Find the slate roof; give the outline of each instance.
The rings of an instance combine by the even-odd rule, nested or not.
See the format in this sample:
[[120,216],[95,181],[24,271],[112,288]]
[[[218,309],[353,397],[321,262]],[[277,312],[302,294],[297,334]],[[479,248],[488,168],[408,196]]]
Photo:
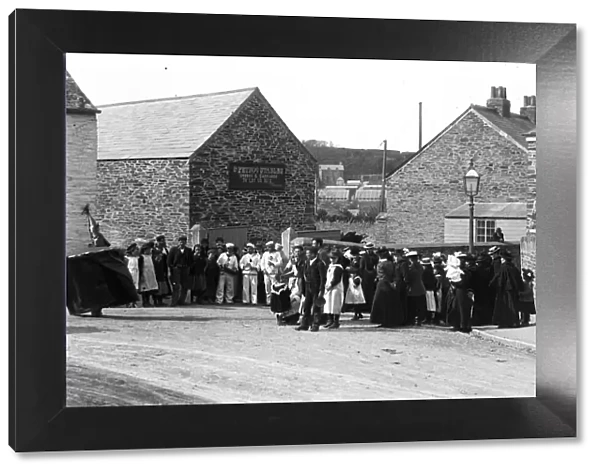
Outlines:
[[103,112],[98,121],[98,160],[177,158],[188,158],[205,143],[258,88],[248,88],[239,90],[199,95],[149,100],[101,106]]
[[[474,207],[474,218],[511,219],[525,219],[527,216],[527,203],[476,203]],[[469,218],[469,203],[466,203],[451,211],[445,215],[445,218]]]
[[397,173],[406,165],[416,159],[434,143],[443,136],[450,130],[465,116],[469,113],[475,112],[488,121],[501,131],[505,133],[513,139],[527,151],[527,143],[525,134],[535,132],[536,126],[529,119],[518,114],[511,113],[511,117],[503,117],[494,109],[483,106],[471,104],[468,108],[410,158],[406,160],[399,166],[386,175],[386,179],[388,179]]
[[65,85],[66,101],[66,106],[67,112],[76,113],[96,114],[100,112],[92,103],[83,92],[69,73],[70,72],[66,71],[66,81]]
[[535,129],[536,125],[529,120],[529,119],[518,114],[511,113],[511,117],[503,117],[495,110],[484,106],[476,105],[472,105],[471,108],[480,114],[497,127],[523,146],[527,148],[527,142],[523,135]]

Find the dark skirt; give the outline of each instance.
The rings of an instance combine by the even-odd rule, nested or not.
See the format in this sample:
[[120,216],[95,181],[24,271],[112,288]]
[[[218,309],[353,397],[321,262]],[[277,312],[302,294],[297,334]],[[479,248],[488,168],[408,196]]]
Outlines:
[[191,289],[194,294],[201,294],[205,291],[207,286],[205,274],[201,273],[202,274],[197,274],[193,275],[193,279]]
[[494,307],[493,320],[493,324],[502,327],[515,327],[519,325],[519,305],[518,296],[512,291],[501,291],[497,293]]
[[377,285],[372,304],[372,309],[370,315],[370,323],[380,324],[385,327],[397,327],[403,324],[403,316],[401,306],[399,299],[398,293],[392,284],[388,281],[381,279]]
[[536,309],[535,302],[533,301],[520,301],[519,304],[519,308],[520,312],[531,314],[536,314]]
[[365,271],[362,277],[362,287],[364,296],[366,302],[363,308],[366,312],[370,312],[374,301],[374,297],[376,290],[377,283],[376,282],[376,273],[367,272]]

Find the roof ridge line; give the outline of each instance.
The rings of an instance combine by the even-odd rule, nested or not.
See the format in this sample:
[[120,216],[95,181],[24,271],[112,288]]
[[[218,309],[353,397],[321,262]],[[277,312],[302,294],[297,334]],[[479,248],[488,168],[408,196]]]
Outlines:
[[254,91],[259,89],[256,85],[255,87],[251,87],[245,88],[226,91],[215,92],[202,94],[196,94],[178,97],[179,96],[157,98],[140,100],[99,105],[97,107],[105,108],[118,106],[139,104],[146,103],[155,103],[160,102],[182,100],[186,99],[195,98],[215,96],[224,95],[248,91]]

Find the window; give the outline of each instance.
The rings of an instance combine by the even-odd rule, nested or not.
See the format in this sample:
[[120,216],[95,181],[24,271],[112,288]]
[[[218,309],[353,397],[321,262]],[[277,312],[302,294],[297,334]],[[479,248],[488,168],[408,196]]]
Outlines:
[[476,219],[476,243],[489,242],[493,241],[493,236],[495,231],[496,225],[496,220],[480,219]]

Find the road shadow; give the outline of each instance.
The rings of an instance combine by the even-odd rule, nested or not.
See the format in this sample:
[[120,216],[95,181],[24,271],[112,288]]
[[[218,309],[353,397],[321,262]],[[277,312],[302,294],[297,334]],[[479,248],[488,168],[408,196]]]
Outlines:
[[104,315],[100,318],[103,319],[129,321],[181,321],[206,322],[216,320],[224,320],[216,317],[208,317],[199,315],[195,316],[189,315],[179,316],[177,315],[169,316],[162,314],[157,316],[147,315],[141,315],[137,316],[133,315]]
[[477,326],[473,326],[473,328],[479,330],[479,331],[492,332],[500,330],[505,331],[503,330],[514,331],[525,330],[533,328],[537,327],[536,326],[536,324],[531,324],[527,326],[512,327],[508,327],[500,329],[497,325]]
[[75,326],[67,325],[67,334],[84,334],[104,332],[115,332],[116,330],[104,328],[100,328],[91,326]]

